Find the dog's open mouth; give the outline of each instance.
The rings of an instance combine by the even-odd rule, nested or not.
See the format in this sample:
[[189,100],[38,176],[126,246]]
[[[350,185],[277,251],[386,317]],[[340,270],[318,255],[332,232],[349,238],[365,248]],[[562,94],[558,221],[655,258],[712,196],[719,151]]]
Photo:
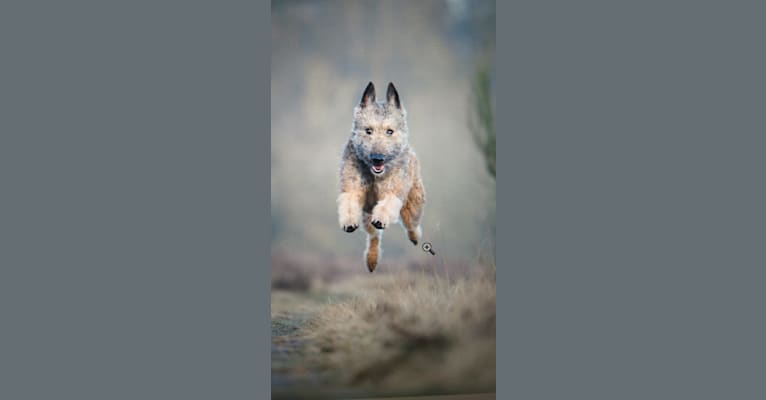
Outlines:
[[383,173],[385,169],[385,165],[383,161],[373,161],[371,168],[372,172],[378,174]]
[[371,169],[374,174],[380,174],[384,172],[385,168],[385,164],[386,158],[383,154],[377,153],[372,153],[369,159],[371,165]]

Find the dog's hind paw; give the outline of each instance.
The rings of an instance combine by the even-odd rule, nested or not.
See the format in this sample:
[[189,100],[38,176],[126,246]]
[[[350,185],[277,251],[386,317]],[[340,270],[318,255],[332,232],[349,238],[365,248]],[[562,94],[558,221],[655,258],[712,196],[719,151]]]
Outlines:
[[407,233],[409,239],[413,245],[417,246],[419,242],[419,240],[422,234],[422,230],[420,226],[413,230],[408,230]]

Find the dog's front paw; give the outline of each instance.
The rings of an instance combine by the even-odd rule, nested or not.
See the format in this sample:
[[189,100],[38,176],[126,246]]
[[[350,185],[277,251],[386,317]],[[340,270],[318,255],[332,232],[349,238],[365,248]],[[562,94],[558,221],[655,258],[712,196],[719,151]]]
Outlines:
[[355,231],[359,226],[358,219],[352,218],[350,216],[346,218],[342,218],[340,221],[340,226],[343,231],[350,233]]
[[354,231],[358,228],[358,225],[347,225],[349,226],[344,226],[342,229],[346,232],[350,233]]
[[349,233],[353,232],[358,228],[359,224],[353,220],[349,219],[350,220],[342,221],[340,225],[342,230]]
[[382,200],[373,208],[370,220],[371,225],[378,229],[384,229],[388,226],[397,222],[401,207],[401,201],[397,198],[393,196],[387,196]]
[[381,230],[386,228],[389,223],[389,221],[387,217],[383,216],[377,216],[373,215],[370,222],[372,226],[373,226],[377,229]]

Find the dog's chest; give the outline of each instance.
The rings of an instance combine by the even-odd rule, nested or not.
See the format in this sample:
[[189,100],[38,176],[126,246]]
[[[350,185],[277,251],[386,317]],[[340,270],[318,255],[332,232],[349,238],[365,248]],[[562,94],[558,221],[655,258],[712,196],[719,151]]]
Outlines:
[[393,174],[389,174],[384,177],[376,177],[370,176],[370,179],[366,182],[365,189],[365,194],[364,211],[370,213],[376,204],[381,200],[383,196],[392,194],[398,197],[402,192],[406,193],[410,189],[405,187],[407,182],[403,180],[400,173],[395,173]]

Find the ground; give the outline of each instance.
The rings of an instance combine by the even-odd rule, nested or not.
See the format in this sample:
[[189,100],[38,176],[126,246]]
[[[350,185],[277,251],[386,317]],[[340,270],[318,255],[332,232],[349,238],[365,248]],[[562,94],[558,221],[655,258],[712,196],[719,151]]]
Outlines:
[[272,398],[322,398],[481,392],[495,392],[495,291],[494,268],[481,265],[440,267],[409,266],[373,274],[331,274],[332,278],[324,281],[296,273],[302,267],[276,268],[272,295]]

